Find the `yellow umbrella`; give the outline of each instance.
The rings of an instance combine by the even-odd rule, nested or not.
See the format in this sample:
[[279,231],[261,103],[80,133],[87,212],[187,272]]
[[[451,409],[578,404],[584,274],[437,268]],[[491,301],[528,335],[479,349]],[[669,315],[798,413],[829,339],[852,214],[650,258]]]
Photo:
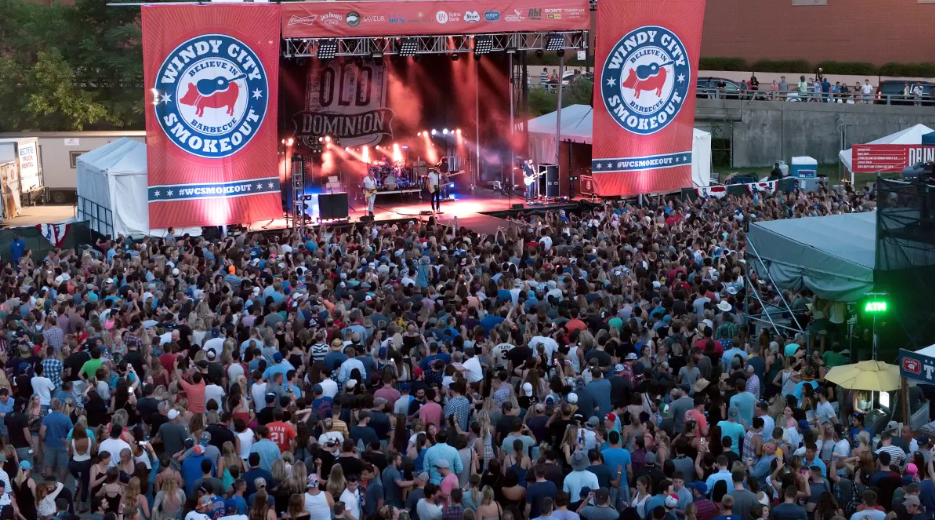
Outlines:
[[855,364],[834,367],[826,374],[825,379],[846,389],[873,391],[892,391],[900,388],[900,374],[899,367],[878,361],[862,361]]

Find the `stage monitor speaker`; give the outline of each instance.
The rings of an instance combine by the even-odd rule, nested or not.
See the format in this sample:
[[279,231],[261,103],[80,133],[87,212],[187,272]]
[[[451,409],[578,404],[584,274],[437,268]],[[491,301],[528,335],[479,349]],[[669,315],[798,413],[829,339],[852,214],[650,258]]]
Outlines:
[[579,189],[578,190],[580,194],[590,196],[594,194],[593,177],[590,175],[579,175],[578,185]]
[[319,210],[319,215],[322,220],[348,219],[348,195],[345,191],[340,193],[322,194],[318,194]]
[[520,210],[524,209],[524,204],[520,203],[516,204],[513,204],[512,207],[513,210]]
[[362,223],[368,223],[373,221],[373,217],[369,215],[364,215],[360,217],[359,221]]
[[559,169],[557,165],[546,165],[545,169],[546,173],[544,176],[546,185],[546,189],[543,193],[549,198],[557,198],[560,196],[559,173]]

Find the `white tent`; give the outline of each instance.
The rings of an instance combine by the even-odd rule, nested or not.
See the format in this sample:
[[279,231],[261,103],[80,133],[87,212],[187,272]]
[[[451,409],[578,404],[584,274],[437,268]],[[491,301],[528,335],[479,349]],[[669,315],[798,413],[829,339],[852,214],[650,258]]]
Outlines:
[[[531,157],[536,163],[549,164],[555,163],[557,157],[555,136],[557,112],[550,112],[529,121],[529,133]],[[561,110],[561,141],[566,142],[591,144],[593,131],[593,108],[586,105],[571,105]],[[710,186],[711,160],[711,134],[698,129],[693,129],[692,160],[692,179],[694,187],[706,187]]]
[[[922,135],[933,132],[931,128],[921,124],[913,126],[870,142],[865,144],[901,144],[916,145],[921,144],[922,139]],[[852,149],[839,151],[839,158],[849,172],[852,172]]]
[[[147,235],[164,236],[167,231],[150,229],[147,194],[148,182],[146,145],[128,138],[122,138],[81,155],[77,159],[78,220],[89,220],[90,227],[99,233],[139,237]],[[201,234],[201,228],[177,229],[176,233],[189,233],[196,236]],[[109,210],[110,228],[106,220],[108,216],[104,210]]]

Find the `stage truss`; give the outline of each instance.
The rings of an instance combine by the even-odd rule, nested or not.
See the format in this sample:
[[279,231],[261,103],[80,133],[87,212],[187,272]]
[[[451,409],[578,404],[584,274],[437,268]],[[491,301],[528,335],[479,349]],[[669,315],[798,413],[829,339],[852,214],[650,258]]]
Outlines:
[[[497,52],[573,50],[587,50],[588,38],[588,31],[503,33],[468,35],[393,36],[385,37],[298,38],[285,38],[284,43],[283,56],[287,58],[304,58],[319,57],[319,48],[322,43],[332,46],[336,43],[337,47],[334,56],[354,57],[378,57],[398,55],[457,54],[474,53],[474,39],[489,38],[493,41],[489,52]],[[401,53],[401,47],[405,41],[418,43],[414,52]],[[557,37],[561,37],[560,45],[550,45],[550,39],[554,42]]]

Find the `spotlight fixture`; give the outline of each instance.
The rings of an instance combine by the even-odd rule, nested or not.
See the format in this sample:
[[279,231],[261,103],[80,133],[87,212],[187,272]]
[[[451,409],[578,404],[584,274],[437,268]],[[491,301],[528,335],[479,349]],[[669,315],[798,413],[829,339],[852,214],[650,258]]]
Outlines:
[[291,136],[286,142],[287,146],[293,146],[294,142],[294,140]]
[[345,147],[344,151],[347,152],[351,151],[350,150],[350,148],[349,147]]
[[556,51],[563,48],[565,39],[563,34],[558,33],[549,34],[545,50],[548,51]]
[[330,136],[325,136],[325,142],[330,143],[332,140]]
[[491,52],[493,47],[493,36],[489,35],[479,35],[474,37],[474,51],[475,55],[480,55],[487,54]]
[[437,130],[436,129],[432,129],[431,131],[431,135],[434,136],[437,134]]
[[565,56],[565,50],[563,49],[559,49],[556,53],[557,57],[561,58]]
[[450,132],[449,131],[446,127],[445,129],[443,129],[442,133],[444,134],[442,135],[446,135]]
[[483,55],[475,53],[473,56],[475,61],[480,61]]
[[450,57],[453,62],[458,61],[460,57],[459,54],[455,53],[452,53]]
[[544,54],[544,51],[541,49],[537,49],[535,52],[535,54],[537,58],[541,58]]
[[338,41],[335,39],[323,39],[318,41],[318,58],[326,60],[328,59],[332,59],[336,56],[338,48]]
[[399,55],[403,57],[408,57],[415,56],[418,50],[418,38],[404,38],[400,44],[399,51]]
[[421,137],[422,136],[422,132],[420,131],[418,132],[417,133],[417,137]]
[[456,130],[456,134],[460,136],[461,134],[462,133],[460,128]]
[[318,137],[318,142],[323,142],[324,138],[323,140],[323,137]]

